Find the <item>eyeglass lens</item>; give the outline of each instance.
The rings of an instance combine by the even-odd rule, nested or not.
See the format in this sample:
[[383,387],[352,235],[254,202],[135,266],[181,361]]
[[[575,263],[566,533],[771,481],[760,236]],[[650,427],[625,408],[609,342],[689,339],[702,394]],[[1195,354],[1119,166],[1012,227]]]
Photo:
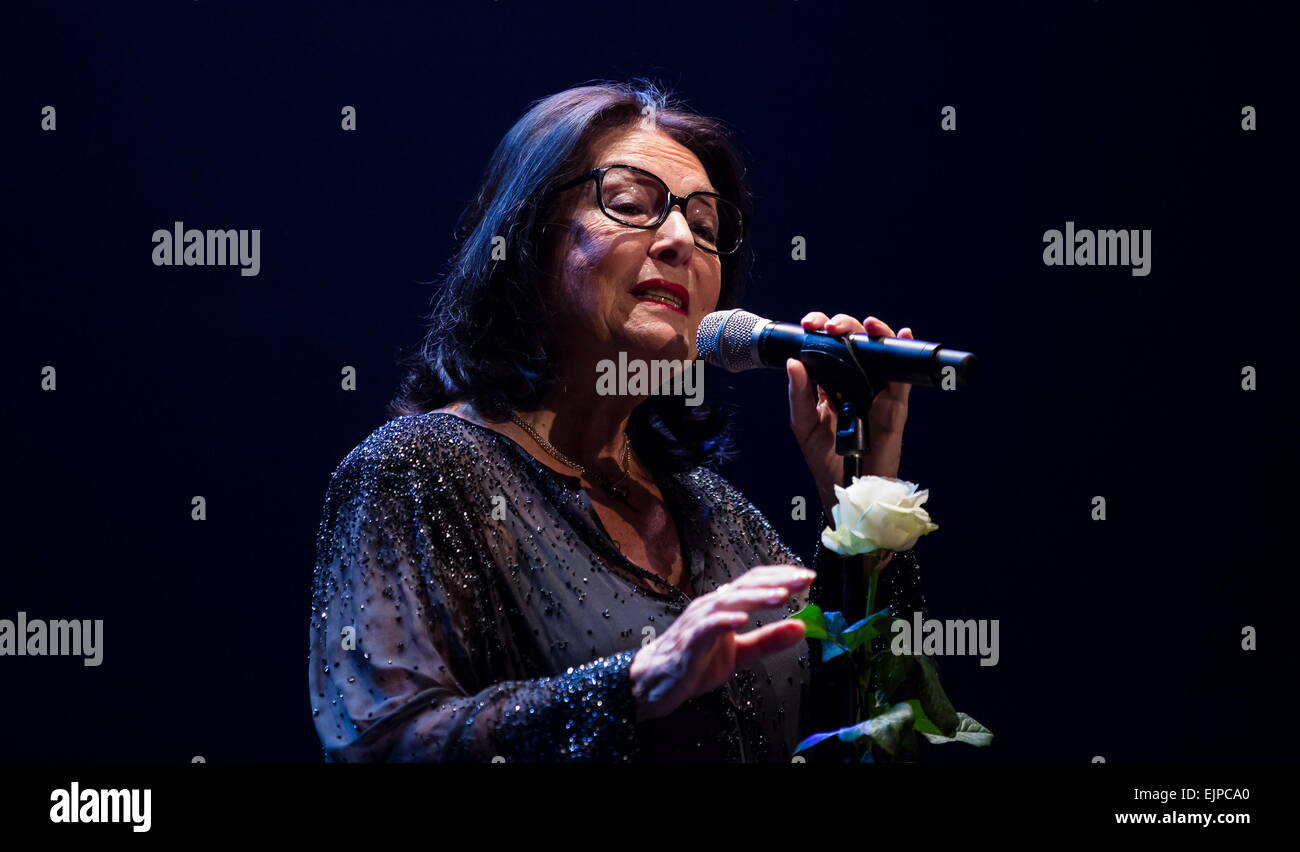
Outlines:
[[[624,167],[614,167],[605,172],[602,183],[602,204],[608,215],[625,224],[645,227],[656,224],[664,213],[668,192],[667,187],[658,178]],[[705,248],[726,253],[738,246],[740,234],[740,211],[730,202],[709,196],[695,195],[687,204],[686,219],[697,243]]]

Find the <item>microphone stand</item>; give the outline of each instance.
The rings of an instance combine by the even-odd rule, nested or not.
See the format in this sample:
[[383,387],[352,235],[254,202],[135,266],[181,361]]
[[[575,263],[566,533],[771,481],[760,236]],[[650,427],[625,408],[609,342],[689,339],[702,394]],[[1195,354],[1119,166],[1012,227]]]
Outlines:
[[[843,465],[842,486],[846,488],[852,484],[854,477],[861,475],[863,456],[869,451],[868,426],[860,414],[856,402],[846,399],[841,402],[837,410],[836,453],[841,456]],[[841,580],[842,586],[842,611],[846,625],[852,625],[865,616],[866,574],[866,554],[843,557]],[[862,711],[858,681],[861,674],[851,660],[856,653],[849,653],[852,676],[852,687],[848,690],[847,705],[848,718],[852,724],[860,720]]]
[[[858,412],[857,406],[851,399],[840,402],[837,412],[836,453],[842,457],[842,486],[846,488],[852,484],[854,477],[861,476],[863,456],[868,453],[868,426]],[[865,585],[866,557],[864,553],[843,558],[842,611],[848,624],[852,624],[865,616]]]
[[[863,416],[868,411],[875,394],[873,384],[883,387],[884,381],[873,381],[853,355],[852,347],[840,347],[831,342],[838,338],[830,336],[808,335],[799,357],[808,371],[810,379],[825,390],[837,406],[837,417],[835,451],[843,461],[842,485],[847,488],[861,474],[863,457],[869,453],[869,427]],[[865,554],[841,558],[841,610],[848,626],[866,616],[866,586],[867,558]],[[852,677],[845,708],[848,724],[859,722],[862,710],[859,699],[858,679],[860,674],[853,662],[854,654],[847,654]]]

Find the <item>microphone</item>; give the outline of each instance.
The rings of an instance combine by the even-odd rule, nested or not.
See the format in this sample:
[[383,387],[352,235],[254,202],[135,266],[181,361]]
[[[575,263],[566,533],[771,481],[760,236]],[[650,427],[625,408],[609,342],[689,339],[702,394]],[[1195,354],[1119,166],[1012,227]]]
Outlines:
[[761,368],[784,369],[787,357],[809,363],[809,356],[854,364],[871,383],[878,388],[891,381],[906,382],[921,386],[951,388],[974,381],[976,376],[976,357],[969,352],[946,348],[941,343],[857,334],[839,337],[819,331],[807,332],[798,324],[774,322],[741,309],[713,312],[703,317],[697,331],[697,353],[708,363],[733,373]]

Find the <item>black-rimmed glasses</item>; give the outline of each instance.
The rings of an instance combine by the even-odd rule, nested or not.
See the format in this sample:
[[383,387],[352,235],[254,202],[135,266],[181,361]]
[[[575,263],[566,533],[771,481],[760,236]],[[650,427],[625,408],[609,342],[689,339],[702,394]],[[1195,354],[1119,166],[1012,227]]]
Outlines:
[[553,192],[559,192],[592,180],[596,181],[598,206],[607,217],[626,226],[643,229],[652,229],[661,226],[675,207],[680,207],[692,232],[696,245],[707,252],[722,255],[731,254],[739,249],[743,235],[743,222],[741,212],[735,204],[712,192],[696,191],[684,197],[672,194],[664,181],[652,173],[638,167],[622,164],[616,164],[597,168],[556,188]]

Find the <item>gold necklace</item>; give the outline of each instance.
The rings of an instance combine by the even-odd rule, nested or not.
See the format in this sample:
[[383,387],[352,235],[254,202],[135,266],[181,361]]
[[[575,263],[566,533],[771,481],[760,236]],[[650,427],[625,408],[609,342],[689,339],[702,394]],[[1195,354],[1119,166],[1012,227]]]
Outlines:
[[627,501],[628,489],[619,485],[629,477],[630,443],[625,430],[624,437],[624,446],[621,465],[622,474],[619,479],[613,481],[593,471],[589,473],[585,467],[571,460],[544,438],[529,424],[512,411],[509,418],[528,433],[544,451],[563,464],[575,470],[581,475],[588,475],[597,480],[608,492],[622,500]]

